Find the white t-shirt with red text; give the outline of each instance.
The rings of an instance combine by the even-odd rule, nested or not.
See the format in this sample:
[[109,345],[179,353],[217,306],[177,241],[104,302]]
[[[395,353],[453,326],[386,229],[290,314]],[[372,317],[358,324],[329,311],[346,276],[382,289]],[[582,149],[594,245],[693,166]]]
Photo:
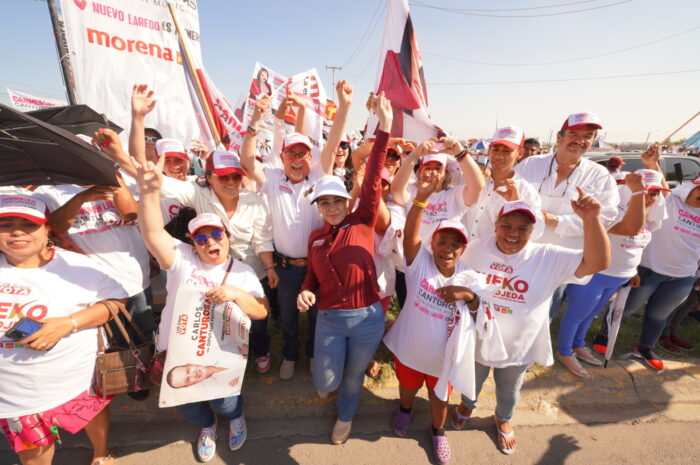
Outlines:
[[[175,253],[173,264],[167,270],[167,279],[166,288],[168,296],[161,317],[156,344],[157,351],[162,351],[167,349],[173,311],[177,304],[174,300],[179,286],[184,284],[198,288],[206,292],[221,286],[229,264],[228,260],[221,265],[209,265],[201,261],[190,245],[175,240]],[[233,285],[255,297],[262,298],[264,294],[261,284],[252,268],[235,259],[225,284]]]
[[[441,222],[448,220],[460,220],[467,210],[468,207],[464,204],[463,196],[463,192],[466,186],[461,185],[433,193],[429,198],[427,202],[427,206],[424,208],[419,231],[419,235],[424,246],[431,254],[431,238],[433,233]],[[406,216],[413,205],[413,200],[416,194],[416,186],[412,184],[407,187],[409,194],[409,199],[405,207]]]
[[41,268],[19,268],[8,264],[5,256],[0,253],[0,386],[0,418],[12,418],[45,411],[67,402],[90,388],[93,378],[97,348],[97,331],[95,327],[81,329],[62,338],[49,351],[38,351],[21,346],[4,335],[22,316],[38,320],[49,318],[66,317],[99,301],[112,298],[119,299],[127,297],[120,285],[94,262],[84,255],[56,248],[54,258]]
[[462,261],[478,272],[486,274],[486,284],[496,285],[492,291],[480,296],[483,305],[488,306],[496,321],[508,354],[507,359],[495,362],[483,359],[477,341],[476,361],[483,365],[499,368],[518,365],[525,365],[534,362],[544,366],[553,364],[553,359],[549,329],[549,309],[553,291],[562,284],[570,282],[585,284],[590,278],[578,279],[574,275],[583,257],[582,251],[529,241],[520,252],[513,254],[504,254],[497,247],[495,238],[475,240],[469,243],[462,257]]
[[[436,289],[446,286],[450,278],[442,275],[435,265],[433,257],[423,245],[406,272],[407,299],[398,317],[384,339],[384,343],[403,364],[417,371],[436,377],[440,376],[443,366],[444,353],[448,335],[448,320],[456,314],[457,309],[454,303],[447,303],[435,293]],[[455,274],[469,270],[465,264],[458,263],[455,269]]]

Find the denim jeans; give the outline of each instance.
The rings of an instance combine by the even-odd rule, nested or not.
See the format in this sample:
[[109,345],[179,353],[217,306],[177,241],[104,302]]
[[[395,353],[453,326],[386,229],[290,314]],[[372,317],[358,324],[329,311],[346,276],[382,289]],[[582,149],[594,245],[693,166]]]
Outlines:
[[585,347],[585,337],[593,319],[605,305],[611,297],[628,279],[608,276],[598,273],[593,276],[587,285],[569,284],[566,289],[568,305],[560,323],[558,338],[558,349],[560,354],[568,356],[573,355],[572,348]]
[[692,310],[693,310],[700,300],[700,296],[697,290],[693,289],[686,300],[674,311],[667,324],[664,334],[668,335],[676,332],[681,323]]
[[[507,422],[511,420],[516,405],[519,399],[520,391],[528,365],[516,365],[502,368],[493,368],[494,378],[496,389],[496,398],[497,402],[495,414],[496,418],[501,422]],[[488,377],[491,367],[485,366],[475,362],[475,384],[477,395],[477,399],[470,399],[462,394],[462,403],[473,411],[476,407],[478,395],[481,391],[484,382]]]
[[236,419],[242,415],[243,401],[242,395],[238,395],[229,397],[180,405],[175,407],[181,412],[185,419],[202,427],[211,427],[216,422],[215,413],[218,413],[226,417],[230,420]]
[[[284,340],[283,356],[285,360],[294,361],[298,360],[298,322],[299,312],[297,308],[297,297],[306,274],[307,267],[289,266],[285,269],[277,264],[276,269],[280,282],[277,288],[278,302],[280,313],[280,324],[283,332]],[[314,352],[314,340],[317,312],[317,308],[314,304],[307,312],[308,320],[308,332],[306,346],[306,355],[312,359]]]
[[563,284],[558,287],[553,293],[550,307],[549,316],[550,323],[554,318],[557,314],[562,304],[567,298],[566,293],[567,285]]
[[[268,354],[270,347],[270,336],[268,332],[268,327],[269,315],[260,320],[251,320],[250,343],[250,347],[251,351],[256,358],[264,356]],[[273,291],[269,286],[267,276],[260,281],[265,295],[269,300]]]
[[313,369],[313,381],[316,388],[323,393],[331,392],[340,388],[338,403],[338,420],[350,422],[358,410],[365,369],[375,353],[384,333],[384,314],[380,301],[370,306],[352,310],[323,310],[319,311],[316,329],[315,353]]

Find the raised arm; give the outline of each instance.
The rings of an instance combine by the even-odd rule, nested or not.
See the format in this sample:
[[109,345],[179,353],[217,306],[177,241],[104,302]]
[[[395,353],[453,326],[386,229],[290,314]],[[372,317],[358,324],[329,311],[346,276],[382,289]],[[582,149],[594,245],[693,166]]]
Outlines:
[[[669,189],[669,187],[665,178],[664,173],[659,164],[660,152],[659,146],[656,143],[647,149],[640,157],[645,169],[649,169],[657,171],[661,174],[662,180],[662,184],[664,188]],[[667,196],[669,193],[669,191],[661,191],[663,196]]]
[[343,135],[345,131],[349,110],[352,103],[353,88],[351,84],[344,80],[340,80],[336,85],[336,90],[338,97],[338,108],[333,125],[329,133],[328,138],[321,153],[321,163],[324,174],[333,175],[334,156]]
[[160,206],[160,188],[164,179],[162,173],[165,157],[160,157],[157,164],[147,161],[142,164],[136,161],[137,177],[140,189],[139,214],[139,220],[140,232],[149,251],[159,263],[161,269],[166,270],[172,266],[175,254],[174,245],[174,239],[165,231]]
[[101,128],[93,133],[93,145],[97,146],[100,150],[113,160],[119,167],[131,177],[136,178],[137,174],[131,158],[128,154],[124,152],[119,137],[113,130],[105,128]]
[[409,195],[407,188],[411,175],[416,164],[420,161],[421,157],[432,151],[433,146],[437,142],[437,138],[432,138],[418,145],[409,156],[404,158],[392,181],[391,188],[391,192],[394,200],[397,204],[405,206],[409,199]]
[[475,161],[467,152],[460,142],[455,139],[445,137],[442,140],[445,146],[444,152],[457,157],[461,168],[465,183],[465,187],[463,191],[463,199],[465,206],[472,206],[477,201],[483,190],[485,185],[484,177]]
[[144,84],[137,84],[133,86],[131,102],[132,117],[131,126],[129,137],[129,154],[141,163],[145,160],[145,139],[144,122],[145,116],[155,108],[156,101],[153,97],[154,91],[148,89],[148,86]]
[[404,251],[404,255],[407,266],[410,266],[420,250],[421,244],[419,233],[423,211],[428,202],[430,195],[438,189],[439,180],[436,178],[429,182],[418,182],[416,195],[407,215],[404,227],[404,237],[403,241]]
[[254,111],[242,142],[240,154],[240,162],[242,167],[246,172],[257,184],[258,188],[264,184],[265,178],[263,167],[261,163],[256,163],[255,157],[257,138],[257,131],[270,104],[270,96],[264,95],[256,101]]
[[580,278],[586,276],[599,272],[606,269],[610,266],[611,248],[608,236],[600,218],[601,205],[597,200],[590,196],[585,194],[583,190],[577,186],[580,199],[571,201],[572,209],[582,219],[584,240],[583,249],[583,257],[581,262],[575,273],[576,277]]
[[78,212],[84,203],[100,200],[112,200],[114,196],[114,192],[120,188],[109,186],[93,186],[75,195],[63,205],[50,213],[48,221],[56,231],[65,232],[69,230]]
[[622,219],[608,230],[609,233],[624,236],[635,236],[641,232],[646,221],[645,192],[642,175],[638,173],[628,173],[625,178],[625,185],[632,193],[624,215]]

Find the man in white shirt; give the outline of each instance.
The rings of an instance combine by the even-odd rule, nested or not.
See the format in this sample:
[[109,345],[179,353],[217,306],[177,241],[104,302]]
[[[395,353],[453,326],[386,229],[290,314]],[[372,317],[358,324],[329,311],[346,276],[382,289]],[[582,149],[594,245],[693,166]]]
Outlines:
[[[583,229],[581,220],[572,210],[571,201],[577,199],[577,186],[601,203],[600,217],[604,226],[607,230],[615,220],[619,198],[615,180],[609,175],[608,170],[583,156],[591,147],[602,127],[598,116],[590,111],[570,114],[557,135],[557,149],[554,154],[528,157],[515,167],[516,172],[535,187],[540,196],[545,225],[545,230],[537,242],[548,243],[581,250],[583,243]],[[564,288],[560,287],[553,295],[550,319],[554,317],[564,299]]]

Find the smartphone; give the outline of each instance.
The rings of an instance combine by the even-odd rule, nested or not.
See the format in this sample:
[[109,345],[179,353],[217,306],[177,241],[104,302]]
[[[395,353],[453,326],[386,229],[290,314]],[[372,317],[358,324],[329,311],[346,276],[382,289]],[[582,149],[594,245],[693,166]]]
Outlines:
[[432,152],[439,153],[444,151],[445,149],[445,144],[442,142],[436,142],[433,147],[432,150]]
[[22,318],[8,330],[5,334],[6,337],[15,341],[20,341],[33,334],[42,328],[43,324],[39,322],[30,318],[25,317]]

